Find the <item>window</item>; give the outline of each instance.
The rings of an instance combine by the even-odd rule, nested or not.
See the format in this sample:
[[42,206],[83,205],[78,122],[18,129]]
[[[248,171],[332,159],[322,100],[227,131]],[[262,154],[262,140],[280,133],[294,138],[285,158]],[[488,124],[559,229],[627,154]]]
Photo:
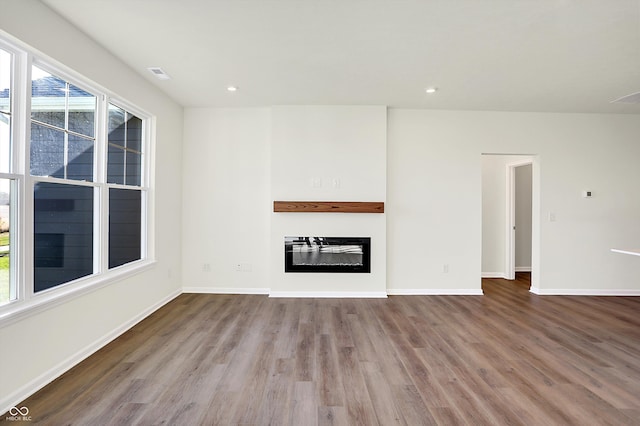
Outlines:
[[11,200],[14,192],[12,189],[13,185],[13,181],[9,179],[0,178],[0,305],[9,301],[14,300],[16,296],[13,273],[13,269],[11,266],[11,261],[13,257],[11,254],[11,225],[12,221],[11,208]]
[[93,247],[94,189],[90,187],[52,183],[37,183],[34,187],[34,292],[39,292],[82,277],[93,274]]
[[108,111],[108,152],[107,181],[109,185],[109,257],[108,267],[113,268],[140,259],[141,255],[141,229],[143,194],[141,187],[142,177],[143,120],[126,110],[110,103]]
[[111,188],[109,190],[109,269],[140,259],[141,253],[141,214],[142,202],[141,191]]
[[148,186],[147,150],[151,121],[148,115],[58,64],[52,64],[35,57],[24,47],[16,46],[0,39],[0,314],[17,312],[108,281],[148,264],[146,239]]
[[7,173],[11,171],[10,167],[11,163],[11,141],[10,137],[11,119],[11,92],[12,56],[10,53],[0,49],[0,172]]
[[142,128],[142,120],[134,115],[114,105],[109,104],[108,154],[108,182],[117,184],[134,185],[138,186],[141,184]]
[[[94,270],[93,248],[94,240],[94,197],[99,195],[99,186],[95,184],[81,184],[77,181],[93,182],[95,168],[96,96],[34,65],[31,74],[31,93],[30,172],[34,179],[33,193],[34,201],[34,225],[33,292],[36,293],[93,274]],[[43,177],[60,179],[55,183],[40,182]]]
[[15,178],[12,174],[13,170],[12,154],[13,154],[11,133],[12,119],[12,87],[13,54],[0,48],[0,305],[16,299],[15,272],[13,251],[11,242],[14,235],[15,221],[12,212],[12,207],[16,204],[13,202],[15,195]]
[[34,66],[32,70],[31,125],[31,142],[30,146],[31,174],[35,176],[46,176],[74,180],[93,181],[94,161],[96,97],[77,87]]

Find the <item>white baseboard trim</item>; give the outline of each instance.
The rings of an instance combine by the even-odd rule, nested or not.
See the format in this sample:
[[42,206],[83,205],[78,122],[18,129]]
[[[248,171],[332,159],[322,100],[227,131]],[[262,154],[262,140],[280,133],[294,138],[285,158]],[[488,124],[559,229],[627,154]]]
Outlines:
[[0,400],[0,413],[4,413],[24,400],[93,354],[124,333],[157,310],[181,294],[181,290],[177,290],[137,315],[131,319],[97,340],[31,381]]
[[211,294],[247,294],[264,295],[268,295],[271,289],[267,288],[230,288],[208,287],[183,287],[183,293]]
[[532,270],[533,269],[529,266],[517,266],[514,268],[515,272],[531,272]]
[[387,292],[312,292],[280,291],[273,291],[269,293],[269,298],[387,298]]
[[530,292],[537,295],[548,296],[640,296],[640,290],[614,289],[541,289],[537,287],[531,287]]
[[498,278],[507,279],[506,274],[503,272],[482,272],[481,274],[481,278]]
[[388,289],[386,294],[390,295],[483,295],[482,289]]

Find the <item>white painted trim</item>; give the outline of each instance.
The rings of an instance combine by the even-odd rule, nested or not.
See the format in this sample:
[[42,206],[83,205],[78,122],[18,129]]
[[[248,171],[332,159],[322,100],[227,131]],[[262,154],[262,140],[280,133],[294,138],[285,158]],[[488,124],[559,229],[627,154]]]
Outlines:
[[531,266],[516,266],[515,268],[515,272],[531,272],[532,270]]
[[506,164],[506,192],[505,196],[506,204],[506,209],[505,216],[506,220],[505,245],[505,279],[511,280],[515,280],[515,199],[516,191],[515,176],[517,164]]
[[236,288],[228,287],[230,288],[212,287],[183,287],[183,293],[208,294],[247,294],[264,295],[268,295],[271,290],[268,288]]
[[531,287],[530,292],[537,295],[546,296],[640,296],[640,290],[636,289],[632,290],[628,289],[555,289],[548,289],[542,290],[536,287]]
[[387,294],[391,296],[402,295],[483,295],[482,289],[388,289]]
[[12,407],[24,400],[96,352],[130,329],[138,323],[181,294],[180,290],[176,290],[158,302],[151,306],[102,337],[90,344],[86,347],[18,389],[12,393],[0,399],[0,413],[6,412]]
[[482,278],[495,278],[508,279],[506,273],[502,272],[482,272],[481,275]]
[[301,291],[303,292],[291,291],[279,291],[269,293],[269,298],[387,298],[387,292],[314,292],[309,292]]

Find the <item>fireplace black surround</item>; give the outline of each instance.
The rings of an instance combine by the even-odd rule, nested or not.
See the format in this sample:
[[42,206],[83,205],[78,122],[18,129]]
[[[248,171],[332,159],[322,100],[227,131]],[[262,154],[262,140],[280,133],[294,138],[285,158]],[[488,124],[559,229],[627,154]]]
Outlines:
[[285,237],[285,272],[346,273],[370,273],[371,237],[327,237],[297,236],[295,237]]

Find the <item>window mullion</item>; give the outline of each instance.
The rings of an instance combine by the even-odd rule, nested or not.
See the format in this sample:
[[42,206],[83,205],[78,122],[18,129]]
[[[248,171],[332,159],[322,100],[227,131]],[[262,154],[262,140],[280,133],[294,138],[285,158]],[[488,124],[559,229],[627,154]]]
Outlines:
[[64,131],[63,154],[63,173],[64,179],[68,179],[69,143],[69,136],[68,132],[69,128],[69,100],[70,86],[67,81],[65,84],[65,101],[64,124]]
[[106,184],[107,174],[107,149],[108,111],[108,98],[104,95],[100,95],[97,100],[96,111],[96,131],[94,159],[95,168],[94,173],[94,177],[97,188],[96,199],[94,235],[97,237],[94,240],[95,263],[94,268],[97,273],[102,273],[108,270],[108,188]]
[[127,145],[128,129],[128,119],[129,113],[125,112],[124,121],[124,138],[123,145],[124,149],[122,150],[123,152],[123,182],[126,186],[128,184],[127,179],[127,153],[126,149]]

